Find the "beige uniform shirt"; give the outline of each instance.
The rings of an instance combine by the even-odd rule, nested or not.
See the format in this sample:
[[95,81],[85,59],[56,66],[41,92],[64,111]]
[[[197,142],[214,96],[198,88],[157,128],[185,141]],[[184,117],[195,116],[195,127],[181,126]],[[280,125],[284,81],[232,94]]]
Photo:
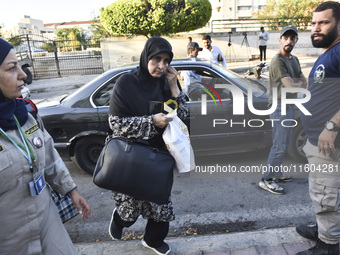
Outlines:
[[[0,136],[0,228],[0,255],[31,255],[35,254],[58,255],[66,254],[64,255],[76,254],[72,243],[61,221],[55,205],[51,198],[49,190],[47,187],[37,196],[32,197],[30,193],[29,182],[33,180],[33,175],[29,168],[28,160],[24,156],[12,143],[2,136]],[[42,124],[38,125],[35,119],[29,114],[28,120],[22,128],[34,152],[35,158],[37,162],[38,168],[44,172],[45,180],[59,193],[64,194],[72,190],[75,185],[66,167],[56,151],[51,137],[43,128]],[[22,143],[18,130],[10,130],[5,133],[15,141]]]

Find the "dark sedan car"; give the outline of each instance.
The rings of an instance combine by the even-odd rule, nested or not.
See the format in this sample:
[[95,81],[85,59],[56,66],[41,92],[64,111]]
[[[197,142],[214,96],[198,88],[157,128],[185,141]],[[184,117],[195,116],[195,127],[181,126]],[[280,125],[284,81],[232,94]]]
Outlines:
[[[190,131],[191,142],[196,156],[236,153],[251,151],[271,146],[271,123],[268,115],[257,115],[248,109],[248,100],[252,102],[253,108],[261,111],[267,109],[268,99],[268,92],[266,87],[236,74],[217,65],[200,61],[174,61],[170,64],[179,72],[179,80],[184,91],[188,93],[189,116],[186,122]],[[136,68],[135,65],[107,71],[72,94],[64,98],[59,102],[50,102],[38,104],[40,114],[48,131],[55,141],[55,146],[63,158],[75,157],[77,164],[85,171],[91,174],[104,143],[105,138],[109,129],[108,120],[108,113],[110,96],[117,80],[121,75]],[[300,159],[304,158],[301,148],[305,139],[299,123],[295,128],[292,142],[288,153],[292,156]],[[190,83],[182,78],[188,71],[196,74],[200,78]]]

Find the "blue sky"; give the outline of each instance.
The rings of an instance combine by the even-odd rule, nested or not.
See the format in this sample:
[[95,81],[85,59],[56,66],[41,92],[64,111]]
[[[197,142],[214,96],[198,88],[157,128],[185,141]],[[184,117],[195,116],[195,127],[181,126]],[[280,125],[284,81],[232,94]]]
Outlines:
[[43,20],[44,23],[55,23],[67,21],[84,21],[92,19],[95,16],[100,14],[100,8],[108,6],[116,0],[8,0],[3,2],[0,11],[0,26],[9,26],[18,23],[20,19],[27,15],[34,19]]

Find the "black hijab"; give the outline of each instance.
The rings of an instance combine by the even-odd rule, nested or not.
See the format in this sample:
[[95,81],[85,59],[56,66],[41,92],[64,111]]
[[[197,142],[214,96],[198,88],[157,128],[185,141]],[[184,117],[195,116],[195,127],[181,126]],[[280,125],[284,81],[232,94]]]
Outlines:
[[[11,130],[17,128],[15,120],[13,116],[15,114],[21,126],[22,126],[27,122],[28,116],[27,110],[25,105],[26,105],[24,100],[16,99],[9,99],[4,96],[0,87],[0,127],[5,131]],[[8,54],[13,47],[13,46],[6,41],[0,38],[0,66],[6,58]]]
[[157,101],[164,102],[171,98],[170,88],[167,80],[164,75],[159,78],[152,77],[148,70],[148,63],[151,59],[151,58],[160,53],[169,53],[171,62],[173,57],[172,48],[168,41],[160,37],[153,37],[148,39],[141,54],[139,67],[134,71],[123,75],[118,79],[110,101],[110,115],[122,117],[144,116],[146,115],[155,114],[149,112],[149,103],[152,101]]

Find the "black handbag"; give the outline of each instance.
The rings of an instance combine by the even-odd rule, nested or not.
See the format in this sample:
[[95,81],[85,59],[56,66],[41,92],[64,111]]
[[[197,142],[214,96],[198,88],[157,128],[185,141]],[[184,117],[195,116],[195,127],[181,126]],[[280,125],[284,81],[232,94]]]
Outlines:
[[100,155],[95,168],[93,176],[93,182],[99,187],[121,193],[129,195],[137,199],[149,201],[159,204],[163,204],[168,203],[173,183],[173,170],[175,162],[173,158],[165,148],[164,150],[157,148],[147,141],[139,139],[129,139],[121,137],[112,137],[105,145]]

